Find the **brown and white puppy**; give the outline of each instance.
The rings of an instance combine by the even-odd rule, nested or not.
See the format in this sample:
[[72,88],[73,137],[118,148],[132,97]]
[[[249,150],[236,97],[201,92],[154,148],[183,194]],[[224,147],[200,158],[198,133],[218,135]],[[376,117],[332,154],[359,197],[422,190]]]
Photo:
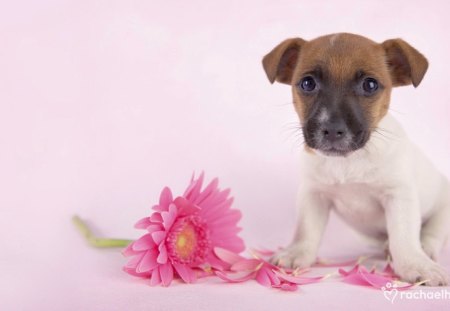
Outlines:
[[[302,154],[301,183],[298,194],[299,219],[297,229],[292,244],[272,257],[274,262],[289,267],[308,267],[315,261],[318,248],[330,210],[334,210],[350,225],[363,234],[389,247],[396,273],[406,281],[426,280],[429,286],[446,285],[449,279],[446,271],[435,261],[447,237],[450,226],[450,187],[448,181],[407,137],[400,125],[388,113],[392,87],[412,84],[417,88],[427,71],[428,63],[425,57],[406,42],[400,39],[387,40],[380,44],[361,36],[345,33],[324,36],[310,41],[297,38],[289,39],[282,42],[263,58],[263,65],[270,83],[276,81],[291,85],[295,108],[301,123],[306,148]],[[385,136],[376,136],[381,130]]]

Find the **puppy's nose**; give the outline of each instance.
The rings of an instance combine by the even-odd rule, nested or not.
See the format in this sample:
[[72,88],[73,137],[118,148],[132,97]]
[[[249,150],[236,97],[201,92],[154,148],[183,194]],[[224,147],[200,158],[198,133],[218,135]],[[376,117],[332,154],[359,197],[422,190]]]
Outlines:
[[329,141],[331,142],[335,142],[343,139],[346,133],[346,127],[344,123],[345,122],[331,122],[333,123],[328,123],[323,126],[322,129],[322,134],[324,139]]

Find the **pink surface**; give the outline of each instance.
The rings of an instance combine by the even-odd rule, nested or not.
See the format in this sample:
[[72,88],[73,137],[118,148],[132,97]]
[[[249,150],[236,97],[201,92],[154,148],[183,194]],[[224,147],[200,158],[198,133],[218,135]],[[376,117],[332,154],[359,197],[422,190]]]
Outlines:
[[[294,227],[294,196],[298,180],[297,163],[299,139],[292,128],[296,119],[291,103],[290,89],[283,85],[270,86],[261,67],[261,57],[283,39],[294,35],[309,39],[322,34],[344,31],[359,33],[378,41],[401,36],[426,55],[432,63],[423,84],[416,90],[408,86],[394,91],[392,113],[401,120],[413,139],[432,157],[437,166],[450,175],[450,98],[448,73],[450,69],[448,30],[450,26],[448,1],[164,1],[2,1],[0,5],[0,199],[1,212],[0,303],[2,310],[209,310],[283,310],[318,309],[374,310],[405,307],[409,310],[448,309],[450,300],[419,300],[396,301],[392,306],[379,291],[331,281],[304,286],[294,293],[269,290],[254,283],[230,285],[215,281],[190,285],[175,284],[169,288],[152,287],[121,272],[121,266],[127,261],[117,251],[90,249],[79,237],[70,222],[70,215],[77,213],[95,223],[97,232],[109,236],[136,238],[139,234],[132,226],[136,220],[148,213],[163,186],[168,185],[176,192],[181,192],[193,171],[205,170],[209,178],[219,175],[222,185],[232,187],[236,207],[243,211],[242,235],[248,246],[273,248],[288,243]],[[333,218],[322,246],[321,255],[328,258],[351,257],[367,252],[367,247],[345,226]],[[450,253],[448,249],[441,260],[450,270]]]

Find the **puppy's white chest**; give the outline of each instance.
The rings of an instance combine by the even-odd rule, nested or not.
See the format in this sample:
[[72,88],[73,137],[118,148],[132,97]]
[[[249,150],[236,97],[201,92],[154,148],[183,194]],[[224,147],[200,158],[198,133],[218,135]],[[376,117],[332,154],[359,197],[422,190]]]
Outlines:
[[332,158],[321,162],[315,167],[313,179],[319,184],[328,185],[338,185],[347,186],[342,189],[352,189],[351,185],[356,184],[365,184],[369,187],[369,183],[376,183],[378,177],[376,173],[380,171],[371,163],[369,159],[357,158],[351,162],[344,158]]
[[362,233],[372,236],[384,236],[386,229],[385,217],[384,210],[381,204],[380,199],[379,191],[369,184],[357,183],[351,184],[338,184],[330,186],[324,187],[324,194],[330,201],[335,212],[347,223]]
[[347,223],[358,231],[371,236],[384,236],[386,231],[386,227],[384,210],[381,203],[380,170],[369,158],[355,156],[352,161],[344,158],[328,158],[321,161],[313,168],[314,175],[309,175],[315,185],[326,197],[331,202],[331,206],[340,217]]

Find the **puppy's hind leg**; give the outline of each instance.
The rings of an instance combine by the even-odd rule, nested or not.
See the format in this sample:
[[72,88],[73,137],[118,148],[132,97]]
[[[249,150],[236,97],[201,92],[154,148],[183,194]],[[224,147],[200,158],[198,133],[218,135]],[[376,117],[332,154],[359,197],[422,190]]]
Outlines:
[[450,183],[446,181],[445,186],[441,192],[440,197],[437,201],[436,209],[427,221],[422,225],[421,234],[421,241],[422,247],[427,255],[432,259],[436,261],[448,238],[450,225]]

